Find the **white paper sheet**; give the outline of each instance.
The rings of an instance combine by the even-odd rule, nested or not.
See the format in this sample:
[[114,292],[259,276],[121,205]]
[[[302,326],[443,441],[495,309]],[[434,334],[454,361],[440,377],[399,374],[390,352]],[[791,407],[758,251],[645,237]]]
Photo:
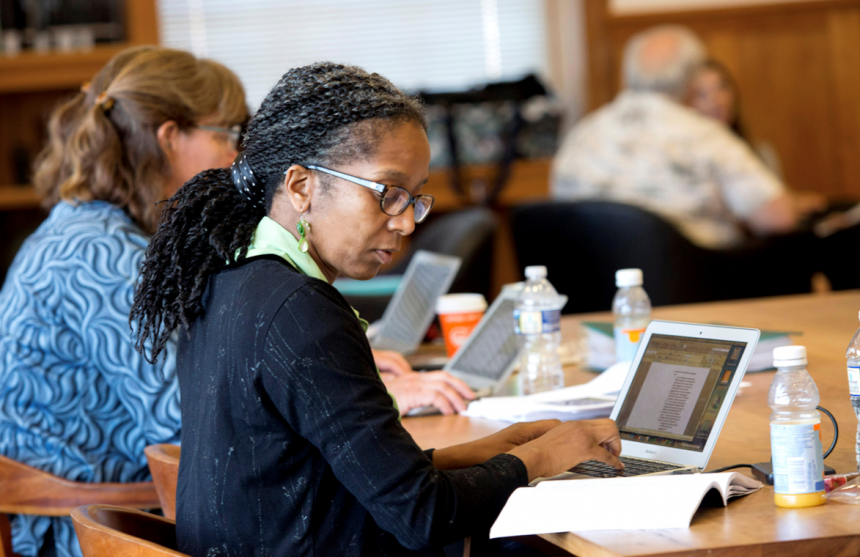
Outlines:
[[528,396],[488,397],[472,402],[463,415],[514,422],[521,421],[530,421],[549,418],[568,419],[586,419],[609,416],[613,407],[616,396],[622,387],[629,369],[630,362],[614,365],[587,383]]

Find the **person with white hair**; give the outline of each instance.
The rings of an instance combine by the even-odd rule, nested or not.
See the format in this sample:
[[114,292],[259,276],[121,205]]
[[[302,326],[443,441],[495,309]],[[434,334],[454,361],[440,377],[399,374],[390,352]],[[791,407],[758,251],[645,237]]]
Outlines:
[[720,124],[689,109],[682,102],[690,76],[707,59],[707,50],[699,38],[687,28],[678,26],[658,26],[636,35],[627,43],[623,63],[624,90],[610,103],[584,118],[572,129],[556,155],[552,168],[551,188],[554,198],[568,200],[603,200],[636,205],[668,220],[695,244],[708,248],[730,248],[740,245],[750,232],[759,237],[791,232],[797,227],[800,212],[784,186],[745,143]]

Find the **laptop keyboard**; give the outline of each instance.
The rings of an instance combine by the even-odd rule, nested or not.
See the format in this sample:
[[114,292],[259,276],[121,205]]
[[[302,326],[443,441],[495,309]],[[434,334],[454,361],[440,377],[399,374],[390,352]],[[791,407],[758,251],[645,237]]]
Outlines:
[[570,469],[570,472],[599,478],[614,477],[630,477],[677,469],[681,468],[677,465],[629,458],[621,456],[620,459],[625,466],[625,470],[618,470],[606,464],[596,461],[586,461]]

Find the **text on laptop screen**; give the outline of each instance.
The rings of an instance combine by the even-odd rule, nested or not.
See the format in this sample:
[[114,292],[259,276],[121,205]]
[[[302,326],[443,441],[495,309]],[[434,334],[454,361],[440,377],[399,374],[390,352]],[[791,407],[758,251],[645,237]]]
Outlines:
[[695,338],[653,334],[631,384],[616,420],[622,439],[686,450],[703,451],[746,346],[745,342]]

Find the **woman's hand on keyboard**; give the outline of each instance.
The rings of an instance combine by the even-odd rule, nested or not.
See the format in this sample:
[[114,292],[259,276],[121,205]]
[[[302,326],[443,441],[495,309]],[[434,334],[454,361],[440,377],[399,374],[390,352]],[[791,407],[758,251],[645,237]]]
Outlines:
[[447,470],[464,468],[484,462],[499,454],[510,452],[514,448],[529,442],[540,437],[550,430],[563,423],[558,420],[541,420],[541,421],[517,423],[489,436],[471,442],[434,451],[433,456],[434,465],[438,468]]
[[542,477],[550,477],[561,473],[583,462],[591,460],[602,462],[619,470],[625,467],[618,458],[621,450],[620,436],[614,421],[609,419],[570,421],[550,429],[546,433],[535,439],[508,451],[522,460],[528,471],[529,481]]

